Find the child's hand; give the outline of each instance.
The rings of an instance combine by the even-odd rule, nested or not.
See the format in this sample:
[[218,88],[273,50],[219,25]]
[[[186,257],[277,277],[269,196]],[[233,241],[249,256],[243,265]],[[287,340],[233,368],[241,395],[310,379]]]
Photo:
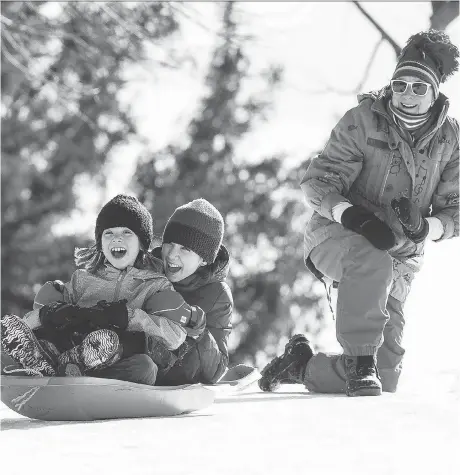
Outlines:
[[67,302],[56,301],[44,306],[39,309],[39,318],[43,327],[46,327],[61,330],[65,328],[79,325],[82,321],[82,317],[79,311],[79,307],[76,305],[65,303]]
[[128,327],[128,317],[127,300],[122,300],[114,302],[109,302],[102,300],[97,303],[97,305],[86,309],[81,308],[81,312],[85,314],[86,321],[94,325],[99,328],[119,329],[124,330]]

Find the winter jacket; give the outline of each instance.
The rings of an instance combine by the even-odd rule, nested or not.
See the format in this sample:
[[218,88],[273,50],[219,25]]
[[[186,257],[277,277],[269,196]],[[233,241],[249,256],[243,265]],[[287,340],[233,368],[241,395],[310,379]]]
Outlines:
[[32,329],[40,328],[39,308],[52,301],[61,300],[84,307],[90,307],[96,305],[99,300],[115,301],[127,298],[128,316],[128,331],[141,331],[161,339],[168,348],[173,350],[179,347],[185,340],[187,332],[185,328],[192,319],[204,318],[204,314],[201,309],[188,305],[164,275],[158,272],[148,269],[141,270],[130,266],[123,270],[119,270],[107,263],[94,274],[79,269],[73,273],[70,282],[66,283],[58,294],[51,282],[46,283],[37,294],[34,304],[34,310],[26,315],[24,319]]
[[424,217],[435,216],[442,222],[444,232],[440,240],[448,239],[459,235],[459,127],[457,121],[447,115],[449,100],[441,93],[435,106],[439,114],[432,127],[411,146],[395,124],[385,106],[391,95],[387,87],[378,92],[358,96],[359,104],[347,112],[334,128],[324,150],[311,161],[301,183],[307,203],[315,211],[305,228],[304,243],[305,259],[310,254],[311,250],[325,240],[343,230],[342,225],[333,221],[332,210],[335,205],[344,201],[363,206],[388,224],[396,235],[396,245],[388,251],[393,258],[394,276],[391,294],[400,301],[404,301],[409,291],[414,272],[421,269],[424,243],[415,244],[406,237],[398,220],[390,205],[392,199],[405,195],[419,206]]
[[[177,283],[173,284],[176,291],[180,293],[188,304],[198,306],[206,312],[206,328],[201,337],[196,340],[187,339],[192,344],[192,348],[181,361],[171,368],[166,375],[160,375],[156,384],[173,385],[201,382],[207,384],[215,383],[226,371],[228,364],[228,339],[232,329],[232,322],[233,301],[231,291],[225,280],[229,270],[229,252],[222,245],[214,263],[201,268],[189,277]],[[156,248],[152,252],[155,257],[161,257],[161,248]]]

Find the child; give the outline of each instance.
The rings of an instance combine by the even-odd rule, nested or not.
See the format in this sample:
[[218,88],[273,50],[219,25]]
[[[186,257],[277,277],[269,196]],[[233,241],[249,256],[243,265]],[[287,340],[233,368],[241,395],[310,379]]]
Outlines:
[[[86,374],[112,366],[123,357],[134,356],[130,348],[134,341],[137,349],[141,340],[145,351],[160,368],[170,366],[177,358],[169,350],[175,350],[185,341],[187,327],[199,334],[204,330],[205,314],[200,308],[188,305],[161,272],[162,262],[153,258],[147,252],[153,236],[153,226],[151,214],[136,198],[119,194],[103,207],[96,220],[95,237],[96,243],[92,248],[76,250],[76,263],[85,267],[74,272],[70,281],[57,290],[54,283],[47,282],[40,291],[40,299],[36,299],[35,309],[27,314],[23,320],[9,314],[2,318],[2,348],[16,362],[27,368],[49,375],[54,375],[59,364],[60,373],[66,374],[69,365],[76,365],[78,373]],[[48,298],[54,293],[58,301]]]
[[153,256],[162,259],[166,275],[188,304],[200,306],[206,313],[206,328],[200,337],[194,340],[187,338],[191,348],[184,357],[168,370],[159,373],[158,384],[173,385],[202,382],[200,383],[211,384],[219,380],[228,368],[228,340],[232,327],[233,300],[230,288],[225,281],[229,268],[229,253],[222,243],[224,231],[224,221],[218,210],[205,199],[197,199],[177,208],[168,221],[164,230],[162,247],[152,250]]

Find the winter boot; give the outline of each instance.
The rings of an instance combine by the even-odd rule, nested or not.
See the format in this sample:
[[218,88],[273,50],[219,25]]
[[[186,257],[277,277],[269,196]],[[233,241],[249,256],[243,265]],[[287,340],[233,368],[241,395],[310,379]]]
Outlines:
[[14,315],[5,315],[1,320],[1,338],[2,350],[25,369],[27,374],[45,376],[52,376],[56,374],[55,365],[53,360],[37,339],[32,331],[22,319]]
[[345,356],[346,386],[346,394],[351,397],[358,396],[377,396],[382,394],[382,386],[376,365],[374,356],[370,355],[368,356]]
[[102,329],[90,333],[86,336],[81,344],[61,354],[58,359],[59,363],[58,372],[59,376],[78,376],[83,375],[90,371],[103,369],[115,363],[120,360],[122,351],[122,346],[120,345],[118,336],[113,330]]
[[304,383],[304,377],[307,364],[310,359],[313,355],[313,351],[310,346],[309,341],[302,335],[294,335],[286,345],[283,355],[275,358],[261,371],[262,377],[258,382],[259,386],[262,391],[273,391],[279,387],[282,383]]

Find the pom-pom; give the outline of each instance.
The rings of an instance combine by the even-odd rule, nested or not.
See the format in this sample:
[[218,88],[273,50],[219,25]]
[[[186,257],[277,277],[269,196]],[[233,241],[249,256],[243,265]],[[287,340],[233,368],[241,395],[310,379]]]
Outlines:
[[459,56],[459,50],[450,40],[448,35],[441,31],[430,29],[430,30],[412,35],[408,40],[406,45],[401,52],[399,59],[403,58],[408,50],[415,48],[424,56],[428,56],[436,65],[441,76],[441,82],[443,82],[456,71],[458,70],[459,64],[458,60]]

